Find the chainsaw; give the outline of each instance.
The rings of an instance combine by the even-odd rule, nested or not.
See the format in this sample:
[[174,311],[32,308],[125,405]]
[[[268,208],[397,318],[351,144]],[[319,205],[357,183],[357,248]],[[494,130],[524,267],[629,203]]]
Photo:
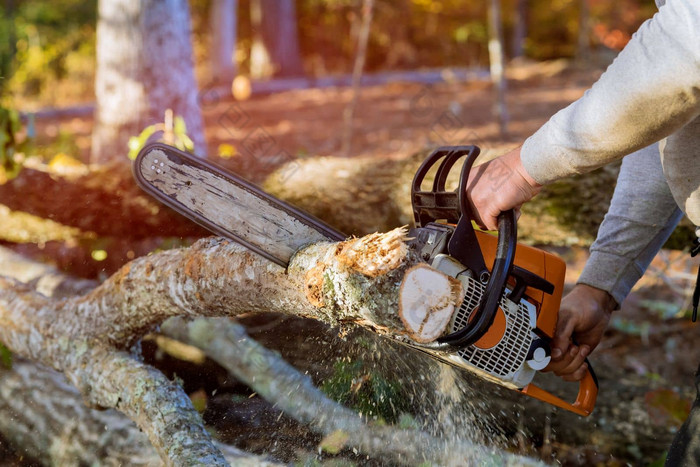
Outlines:
[[[428,344],[417,343],[405,337],[396,337],[400,342],[453,366],[471,371],[486,379],[583,416],[589,415],[594,407],[599,384],[589,363],[584,379],[580,380],[576,399],[572,404],[531,383],[537,372],[545,368],[550,360],[550,344],[555,331],[564,282],[565,263],[555,255],[517,242],[516,218],[512,210],[499,214],[498,236],[475,229],[466,195],[466,185],[470,171],[479,153],[477,146],[441,147],[431,153],[418,169],[412,183],[411,194],[415,226],[409,232],[409,246],[423,260],[436,269],[460,281],[466,294],[449,327],[449,333]],[[262,191],[259,187],[217,165],[162,143],[149,143],[141,150],[133,165],[134,175],[141,188],[164,204],[216,234],[239,243],[282,267],[287,267],[292,256],[299,248],[314,242],[346,240],[347,236],[315,217]],[[456,192],[445,189],[448,176],[459,159],[464,159]],[[435,174],[430,189],[422,189],[428,174]],[[222,210],[222,199],[227,208]]]

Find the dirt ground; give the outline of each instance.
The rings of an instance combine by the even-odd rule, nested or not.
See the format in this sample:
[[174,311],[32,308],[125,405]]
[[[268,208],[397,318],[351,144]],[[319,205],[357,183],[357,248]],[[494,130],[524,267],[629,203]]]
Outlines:
[[[356,113],[351,156],[367,156],[401,158],[430,146],[446,144],[478,144],[485,153],[498,154],[518,144],[541,125],[551,115],[581,95],[601,71],[576,71],[560,61],[544,65],[525,65],[511,69],[508,94],[509,123],[507,136],[500,135],[497,124],[491,116],[491,91],[488,83],[396,84],[364,88]],[[668,390],[685,406],[694,396],[692,376],[700,359],[700,349],[694,344],[698,330],[681,314],[688,309],[694,271],[698,264],[681,251],[664,251],[655,259],[651,268],[618,312],[603,342],[591,358],[593,363],[613,372],[601,374],[600,398],[616,398],[616,392],[605,387],[605,382],[631,376],[649,378],[650,395],[648,409],[659,421],[660,429],[673,431],[681,422],[664,403],[654,403],[654,391]],[[220,90],[204,89],[204,114],[209,153],[213,155],[234,149],[235,155],[220,162],[237,167],[249,168],[253,171],[242,175],[258,180],[278,164],[280,153],[284,159],[339,154],[343,129],[343,109],[351,97],[350,89],[318,89],[291,91],[236,102]],[[259,398],[246,399],[250,391],[228,381],[228,394],[245,395],[235,404],[221,397],[211,402],[213,408],[204,417],[226,440],[255,451],[280,454],[296,438],[299,427],[288,421],[280,425],[278,412]],[[88,157],[92,122],[88,117],[36,122],[39,142],[47,143],[69,133],[82,158]],[[596,446],[557,446],[554,434],[554,461],[567,465],[587,465]],[[605,455],[600,465],[647,465],[650,459],[661,458],[663,449],[652,451],[628,448],[628,455]],[[587,254],[584,247],[547,246],[568,261],[567,284],[572,285],[583,268]],[[309,340],[288,346],[294,353],[286,357],[304,367],[305,356],[315,348]],[[0,465],[31,465],[2,449],[7,445],[0,438]],[[266,337],[289,325],[266,323]],[[310,447],[319,441],[305,431],[301,436]],[[221,413],[228,413],[238,424],[222,423]],[[362,460],[350,457],[349,461],[362,464]]]

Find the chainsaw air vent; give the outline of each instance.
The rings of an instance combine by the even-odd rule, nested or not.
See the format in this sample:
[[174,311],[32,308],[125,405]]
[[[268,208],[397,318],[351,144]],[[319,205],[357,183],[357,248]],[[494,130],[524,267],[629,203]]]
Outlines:
[[[521,369],[525,361],[532,342],[532,317],[535,311],[534,306],[525,300],[521,300],[518,306],[506,299],[506,295],[510,292],[507,290],[501,298],[500,305],[505,315],[506,322],[505,331],[497,344],[487,349],[480,348],[475,344],[458,351],[459,356],[475,367],[501,379],[510,379]],[[459,277],[466,291],[466,295],[455,317],[452,327],[452,331],[465,327],[469,321],[471,315],[479,304],[485,288],[478,280],[463,275]]]

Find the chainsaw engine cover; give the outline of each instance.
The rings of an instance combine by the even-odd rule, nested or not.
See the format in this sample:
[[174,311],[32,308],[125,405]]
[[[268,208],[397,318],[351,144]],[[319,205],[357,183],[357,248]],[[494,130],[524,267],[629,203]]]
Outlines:
[[[486,334],[475,343],[446,357],[449,363],[462,368],[476,372],[482,376],[513,388],[522,388],[531,382],[537,370],[544,368],[549,362],[549,346],[536,334],[537,324],[537,309],[535,305],[524,299],[517,304],[507,298],[511,291],[508,287],[500,300],[500,306],[493,323]],[[459,309],[454,315],[450,327],[451,332],[464,327],[474,316],[486,287],[472,273],[458,262],[446,254],[437,254],[430,265],[446,274],[456,278],[462,283],[465,294]]]
[[[472,344],[456,349],[453,353],[435,352],[435,356],[452,365],[475,372],[481,376],[506,386],[519,389],[529,385],[537,371],[544,369],[550,360],[549,342],[559,303],[550,302],[549,297],[558,302],[560,291],[556,291],[554,297],[526,285],[538,282],[549,282],[538,274],[546,275],[549,254],[524,245],[516,255],[516,262],[524,266],[515,268],[514,274],[524,278],[518,287],[517,278],[507,285],[501,295],[498,308],[492,322],[484,334]],[[433,222],[410,231],[411,245],[422,259],[448,276],[458,279],[463,287],[464,295],[459,308],[453,316],[449,329],[450,333],[466,327],[479,314],[479,306],[486,291],[487,274],[471,270],[447,252],[449,242],[456,229],[453,225]],[[490,234],[478,232],[474,247],[486,256],[490,256],[496,242]],[[563,269],[553,268],[553,272],[562,278],[557,283],[560,290],[563,280]]]

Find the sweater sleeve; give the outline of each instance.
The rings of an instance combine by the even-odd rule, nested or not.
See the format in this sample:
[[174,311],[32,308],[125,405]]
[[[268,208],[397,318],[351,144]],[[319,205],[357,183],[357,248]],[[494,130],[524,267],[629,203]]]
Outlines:
[[523,144],[521,153],[522,163],[529,174],[540,184],[546,184],[564,177],[593,170],[662,139],[680,128],[700,114],[700,1],[668,0],[655,16],[642,25],[625,48],[595,84],[578,100],[556,114]]
[[658,145],[654,144],[624,158],[610,207],[599,230],[597,237],[591,248],[591,255],[578,281],[606,291],[611,294],[619,306],[642,275],[658,251],[668,238],[681,218],[682,213],[675,202],[663,175],[659,154]]

